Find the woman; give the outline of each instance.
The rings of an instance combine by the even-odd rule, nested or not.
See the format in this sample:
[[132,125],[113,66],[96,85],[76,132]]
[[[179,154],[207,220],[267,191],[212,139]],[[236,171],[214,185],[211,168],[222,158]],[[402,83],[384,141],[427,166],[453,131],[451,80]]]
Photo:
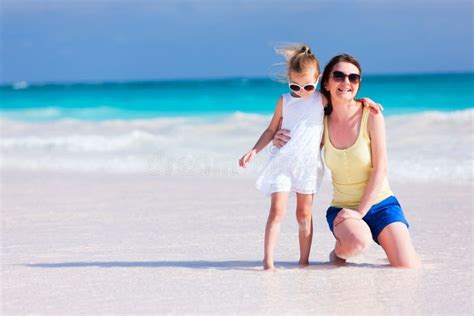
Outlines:
[[[412,268],[419,267],[421,263],[413,247],[408,230],[408,223],[397,200],[391,191],[387,178],[387,164],[384,119],[382,115],[369,115],[368,109],[360,106],[355,97],[360,87],[361,75],[361,67],[357,60],[350,55],[344,54],[333,58],[324,69],[321,81],[321,91],[329,101],[325,111],[323,145],[325,161],[332,174],[332,182],[334,191],[332,203],[326,214],[328,224],[336,239],[336,245],[330,256],[332,261],[344,262],[348,258],[358,255],[370,244],[371,238],[383,248],[392,266]],[[274,144],[281,148],[289,138],[287,130],[281,130],[275,135]]]

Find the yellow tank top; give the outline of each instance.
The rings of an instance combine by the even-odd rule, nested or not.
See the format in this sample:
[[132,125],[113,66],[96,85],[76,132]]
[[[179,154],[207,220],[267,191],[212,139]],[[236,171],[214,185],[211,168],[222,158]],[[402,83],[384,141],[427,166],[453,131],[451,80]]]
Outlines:
[[[334,147],[330,141],[327,117],[326,115],[324,119],[324,157],[326,164],[330,170],[332,175],[333,195],[332,206],[353,209],[357,208],[368,184],[368,181],[372,171],[371,144],[367,126],[369,111],[369,107],[364,107],[358,136],[354,144],[345,149],[338,149]],[[374,204],[376,204],[393,194],[388,183],[387,177],[382,181],[382,186]]]

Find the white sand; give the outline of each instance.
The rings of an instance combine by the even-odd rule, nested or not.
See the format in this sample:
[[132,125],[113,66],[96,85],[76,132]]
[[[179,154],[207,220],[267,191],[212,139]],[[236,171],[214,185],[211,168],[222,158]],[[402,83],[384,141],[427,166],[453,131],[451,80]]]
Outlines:
[[390,182],[404,209],[415,246],[425,266],[419,270],[404,270],[389,268],[383,252],[375,243],[368,251],[342,268],[328,264],[328,254],[335,243],[326,223],[325,212],[332,196],[328,175],[314,207],[314,235],[310,268],[298,269],[298,241],[293,199],[290,204],[276,251],[277,273],[261,272],[264,228],[270,201],[253,187],[257,174],[265,161],[265,152],[245,171],[237,170],[237,158],[253,144],[269,120],[266,116],[242,114],[211,120],[185,118],[99,122],[66,121],[37,124],[1,120],[1,251],[2,277],[1,310],[3,315],[36,314],[170,313],[175,314],[379,314],[398,315],[426,314],[473,315],[473,223],[474,109],[451,113],[424,113],[410,116],[386,118]]
[[7,172],[2,173],[2,315],[28,314],[182,313],[245,314],[380,314],[401,315],[424,314],[473,314],[472,209],[472,184],[446,184],[438,182],[392,182],[392,186],[403,206],[411,227],[412,238],[425,266],[419,270],[388,269],[384,253],[375,243],[367,252],[344,267],[336,267],[329,264],[327,258],[334,241],[325,221],[324,212],[330,200],[330,187],[327,179],[314,208],[315,230],[310,267],[303,269],[297,268],[298,251],[297,230],[292,199],[281,233],[276,252],[278,272],[261,272],[263,234],[269,200],[254,189],[254,178],[245,176],[164,176],[140,174],[134,175],[40,172]]

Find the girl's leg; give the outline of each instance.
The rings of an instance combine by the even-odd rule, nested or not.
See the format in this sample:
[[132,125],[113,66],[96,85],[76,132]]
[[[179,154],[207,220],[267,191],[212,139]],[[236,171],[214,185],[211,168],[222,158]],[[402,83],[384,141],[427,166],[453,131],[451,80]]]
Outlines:
[[300,257],[299,262],[300,266],[305,266],[309,265],[309,257],[311,248],[313,231],[312,212],[313,194],[303,194],[297,193],[296,216],[299,227],[299,235]]
[[266,270],[270,269],[274,269],[274,250],[280,229],[281,223],[283,219],[285,212],[289,194],[289,192],[276,192],[271,194],[271,206],[269,214],[267,221],[265,232],[264,251],[263,268]]
[[412,268],[417,268],[421,266],[421,262],[418,257],[412,244],[408,230],[405,224],[401,222],[395,222],[386,226],[378,236],[378,241],[386,253],[390,264],[395,267]]
[[364,250],[369,246],[372,241],[372,235],[369,227],[365,221],[349,218],[335,226],[333,231],[336,238],[336,243],[334,251],[331,255],[335,254],[339,259],[345,259],[359,255]]

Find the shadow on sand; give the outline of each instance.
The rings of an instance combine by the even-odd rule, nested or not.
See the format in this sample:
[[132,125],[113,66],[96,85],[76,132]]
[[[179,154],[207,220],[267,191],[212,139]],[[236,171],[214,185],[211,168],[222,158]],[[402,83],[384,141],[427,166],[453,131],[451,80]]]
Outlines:
[[[262,271],[262,261],[210,261],[198,260],[196,261],[121,261],[99,262],[68,262],[46,263],[41,263],[23,264],[23,266],[34,268],[85,268],[89,267],[110,268],[177,268],[200,269],[238,270]],[[354,263],[347,263],[343,265],[335,265],[330,262],[312,262],[309,266],[302,268],[295,262],[281,262],[276,261],[275,265],[278,270],[292,269],[313,270],[325,270],[349,267],[372,268],[386,268],[390,266],[386,264]]]

